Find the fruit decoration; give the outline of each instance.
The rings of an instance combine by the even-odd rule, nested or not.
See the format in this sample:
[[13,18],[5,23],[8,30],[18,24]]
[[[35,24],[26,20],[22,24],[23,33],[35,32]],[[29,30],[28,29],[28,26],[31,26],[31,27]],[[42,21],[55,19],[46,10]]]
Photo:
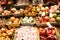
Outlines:
[[24,15],[27,16],[36,16],[36,7],[34,5],[32,8],[32,5],[28,5],[30,6],[26,8],[24,12]]
[[13,34],[14,30],[15,29],[9,29],[11,30],[7,30],[6,33],[9,37],[10,36]]
[[48,22],[50,18],[47,16],[46,16],[42,18],[42,22]]
[[10,20],[11,21],[15,21],[15,17],[11,17]]
[[34,18],[36,19],[35,22],[36,20],[36,25],[41,24],[46,24],[47,22],[51,22],[48,20],[51,20],[50,17],[47,16],[43,17],[37,16],[39,17]]
[[22,25],[34,25],[34,18],[33,17],[29,17],[28,19],[28,17],[24,17],[21,22]]
[[5,10],[4,13],[6,15],[10,15],[11,11]]
[[19,18],[11,17],[12,18],[8,19],[8,22],[6,24],[7,26],[12,27],[16,27],[20,26],[21,20]]
[[41,40],[57,40],[56,31],[55,33],[55,28],[51,27],[53,28],[48,28],[50,27],[46,28],[39,28],[39,31]]
[[18,9],[20,10],[16,10],[13,14],[15,16],[23,16],[24,12],[24,9]]
[[[14,40],[40,40],[38,33],[39,35],[38,30],[36,27],[24,26],[20,26],[22,27],[15,30]],[[23,35],[22,36],[22,34],[23,34]],[[28,37],[28,35],[29,35],[29,36]]]
[[11,38],[9,38],[13,35],[14,29],[12,28],[13,29],[2,28],[0,30],[0,40],[11,40]]
[[8,37],[0,37],[0,40],[9,40],[11,39],[7,36]]

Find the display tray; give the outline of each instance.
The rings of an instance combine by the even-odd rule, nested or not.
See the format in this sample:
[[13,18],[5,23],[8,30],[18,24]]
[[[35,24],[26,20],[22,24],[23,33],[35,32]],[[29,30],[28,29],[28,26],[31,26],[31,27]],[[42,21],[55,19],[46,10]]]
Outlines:
[[[27,6],[30,6],[28,5],[14,5],[16,6],[12,6],[19,10],[21,8],[25,9]],[[46,7],[46,6],[50,7],[51,6],[56,4],[50,4],[52,5],[48,4],[45,4],[42,6]],[[33,5],[33,6],[37,6],[38,4],[37,5]]]
[[8,18],[13,16],[16,17],[23,17],[25,15],[21,14],[9,14],[11,15],[6,15],[4,16],[0,15],[0,18]]
[[21,14],[13,14],[14,17],[23,17],[25,15]]
[[[48,27],[46,23],[42,24],[43,23],[36,24],[33,22],[31,23],[20,23],[20,26],[32,26],[43,27]],[[54,22],[53,23],[49,23],[52,25],[58,27],[60,27],[60,23]],[[1,25],[0,23],[0,27],[9,26],[7,24],[3,24]]]
[[33,23],[21,23],[21,26],[34,26],[35,23],[31,22]]
[[24,9],[29,5],[21,5],[19,6],[14,6],[18,11],[20,8]]
[[[36,24],[36,26],[41,27],[47,27],[47,24],[45,22],[44,24],[40,23],[38,24]],[[50,22],[51,25],[59,27],[60,25],[60,23],[54,22]]]
[[[58,5],[56,4],[43,4],[44,7],[47,6]],[[15,7],[18,6],[29,6],[27,5],[15,5]],[[33,5],[35,6],[39,5],[37,4]]]
[[4,15],[0,15],[0,16],[5,17],[3,16],[11,16],[13,14],[8,14],[10,15],[6,15],[2,16]]
[[[0,18],[3,17],[4,17],[4,18],[13,16],[16,17],[20,17],[27,16],[23,14],[25,13],[21,14],[15,14],[11,13],[13,14],[3,16],[1,15],[0,14]],[[28,17],[36,17],[37,15],[37,14],[32,16],[28,15]],[[51,12],[53,13],[60,14],[60,12]]]

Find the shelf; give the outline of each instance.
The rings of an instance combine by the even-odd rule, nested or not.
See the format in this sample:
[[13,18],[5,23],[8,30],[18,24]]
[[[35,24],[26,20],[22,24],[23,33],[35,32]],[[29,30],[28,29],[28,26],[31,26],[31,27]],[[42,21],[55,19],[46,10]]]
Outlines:
[[[42,27],[48,27],[47,24],[43,24],[41,23],[36,25],[36,24],[32,22],[33,23],[20,23],[20,26],[31,26]],[[52,23],[50,24],[56,27],[60,27],[60,23],[54,22],[56,23]],[[8,26],[4,24],[3,26]],[[1,25],[0,27],[2,27]]]
[[33,23],[21,23],[21,26],[34,26],[36,24],[32,22]]

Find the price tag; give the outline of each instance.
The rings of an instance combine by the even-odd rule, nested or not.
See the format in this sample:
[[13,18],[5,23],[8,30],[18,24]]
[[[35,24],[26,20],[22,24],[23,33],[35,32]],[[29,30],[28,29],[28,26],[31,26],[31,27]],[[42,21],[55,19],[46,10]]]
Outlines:
[[47,26],[51,28],[52,26],[50,23],[50,22],[45,23],[47,24]]
[[41,15],[41,16],[45,16],[45,12],[44,11]]
[[52,17],[52,13],[50,11],[49,17]]

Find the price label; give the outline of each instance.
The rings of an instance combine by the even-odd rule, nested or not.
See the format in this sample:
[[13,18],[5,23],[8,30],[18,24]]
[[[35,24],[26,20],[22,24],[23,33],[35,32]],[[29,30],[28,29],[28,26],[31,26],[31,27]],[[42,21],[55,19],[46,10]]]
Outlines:
[[45,16],[45,12],[43,12],[41,16]]
[[50,23],[50,22],[45,23],[47,24],[47,26],[51,28],[52,26]]

